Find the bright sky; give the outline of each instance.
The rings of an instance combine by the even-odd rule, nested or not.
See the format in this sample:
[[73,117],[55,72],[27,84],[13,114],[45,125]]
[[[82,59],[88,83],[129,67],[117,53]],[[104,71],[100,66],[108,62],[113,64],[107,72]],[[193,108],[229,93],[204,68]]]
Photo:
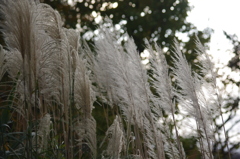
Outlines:
[[190,4],[194,6],[194,8],[189,15],[188,20],[191,21],[196,24],[199,28],[200,29],[204,29],[205,27],[209,27],[220,30],[227,30],[232,33],[236,33],[240,34],[240,23],[238,23],[239,8],[240,2],[239,0],[200,0],[202,1],[196,0],[189,0]]
[[[189,12],[189,15],[186,20],[192,23],[200,30],[203,30],[208,27],[213,29],[214,31],[211,38],[210,46],[210,50],[208,50],[208,53],[214,56],[215,65],[220,68],[222,68],[219,72],[221,75],[229,73],[232,76],[234,76],[235,80],[238,81],[240,80],[240,75],[238,71],[238,73],[230,72],[230,69],[225,67],[230,59],[233,57],[232,50],[233,46],[229,40],[227,39],[223,33],[224,30],[229,34],[235,34],[240,38],[240,23],[238,19],[240,3],[240,0],[189,0],[190,4],[193,8],[191,12]],[[229,88],[228,90],[235,93],[239,95],[239,88]]]
[[239,17],[238,19],[239,13],[240,1],[238,0],[189,0],[191,6],[194,6],[187,19],[188,21],[193,23],[200,30],[202,30],[208,27],[213,29],[214,31],[210,45],[210,50],[211,54],[215,54],[220,58],[221,56],[221,61],[225,63],[231,58],[228,53],[232,48],[231,42],[224,36],[223,31],[225,31],[229,34],[235,34],[239,36],[240,39],[240,26]]

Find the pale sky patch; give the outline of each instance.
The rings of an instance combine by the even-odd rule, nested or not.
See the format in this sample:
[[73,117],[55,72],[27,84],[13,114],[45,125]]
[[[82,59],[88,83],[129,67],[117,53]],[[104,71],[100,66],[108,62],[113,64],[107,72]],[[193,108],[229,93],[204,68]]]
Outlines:
[[209,50],[215,57],[216,62],[224,63],[225,64],[231,59],[232,55],[231,56],[232,47],[233,47],[231,43],[225,36],[222,31],[226,31],[229,34],[235,34],[240,37],[240,23],[237,17],[238,17],[239,13],[240,1],[238,0],[189,0],[190,5],[194,7],[187,18],[187,21],[193,23],[199,30],[203,30],[206,28],[211,28],[215,31],[214,32],[211,39],[210,46],[210,50]]

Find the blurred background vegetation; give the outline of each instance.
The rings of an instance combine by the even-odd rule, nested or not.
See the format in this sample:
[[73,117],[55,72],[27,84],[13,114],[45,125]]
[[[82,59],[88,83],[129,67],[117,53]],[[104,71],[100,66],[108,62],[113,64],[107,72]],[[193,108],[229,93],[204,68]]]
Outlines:
[[[163,48],[169,49],[177,33],[185,33],[188,40],[182,42],[183,47],[187,55],[188,60],[193,62],[197,55],[194,52],[195,45],[194,44],[194,34],[197,34],[203,44],[207,44],[210,40],[210,37],[212,30],[207,28],[203,31],[198,31],[194,25],[186,21],[186,17],[191,9],[187,0],[150,0],[146,1],[140,0],[83,0],[73,1],[69,4],[67,0],[41,0],[41,2],[47,3],[60,12],[62,16],[64,23],[63,25],[67,28],[75,28],[79,30],[81,35],[89,41],[92,41],[97,32],[98,25],[100,20],[104,21],[105,18],[110,18],[117,29],[118,27],[122,36],[127,33],[133,38],[140,52],[144,51],[144,38],[152,42],[156,42]],[[124,41],[123,37],[122,41]]]
[[[211,37],[212,29],[207,28],[203,31],[198,31],[194,25],[186,21],[187,14],[191,9],[188,0],[73,0],[69,1],[65,0],[40,0],[40,1],[48,4],[58,11],[61,15],[64,23],[63,27],[77,29],[81,35],[87,42],[92,43],[98,32],[98,23],[104,23],[105,19],[110,18],[115,26],[119,31],[119,38],[123,44],[125,40],[124,36],[127,32],[134,40],[140,53],[144,51],[144,39],[148,39],[149,41],[158,43],[169,56],[174,37],[178,39],[188,60],[192,65],[192,69],[197,69],[197,55],[194,49],[195,47],[194,39],[196,34],[202,43],[207,47]],[[235,115],[239,107],[240,97],[234,98],[229,96],[225,99],[224,112],[227,117],[222,125],[216,122],[216,134],[220,134],[222,131],[223,125],[230,122]],[[227,38],[232,41],[235,55],[229,62],[228,66],[233,71],[239,71],[240,67],[239,54],[240,43],[236,36],[225,33],[226,37]],[[194,158],[200,158],[199,153],[196,147],[196,138],[189,136],[189,138],[182,138],[185,149],[189,159]],[[104,134],[108,126],[101,118],[104,114],[103,110],[107,111],[107,109],[99,109],[100,106],[95,105],[94,114],[98,125],[97,130],[98,135],[104,137]],[[226,147],[231,137],[229,134],[232,128],[231,126],[227,131],[227,140],[216,137],[216,141],[214,145],[214,151],[224,158],[227,153],[226,151]],[[229,77],[224,82],[225,86],[230,83],[234,83],[238,86],[240,85],[239,81],[235,81]],[[232,151],[239,148],[239,143],[230,143],[231,152]],[[182,32],[186,37],[184,41],[181,41],[177,35]],[[4,91],[10,88],[1,88],[1,92],[6,92]],[[171,64],[170,58],[167,55],[168,63]],[[0,42],[3,46],[4,44],[1,37]],[[237,124],[239,121],[231,124]],[[8,78],[6,74],[4,78]],[[100,142],[102,139],[98,139]],[[108,120],[113,120],[113,118]]]

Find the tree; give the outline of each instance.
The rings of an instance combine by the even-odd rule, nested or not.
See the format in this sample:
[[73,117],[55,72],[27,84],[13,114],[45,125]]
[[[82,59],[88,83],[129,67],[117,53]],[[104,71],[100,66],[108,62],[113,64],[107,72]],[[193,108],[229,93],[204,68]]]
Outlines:
[[[225,118],[224,122],[219,124],[215,120],[216,124],[216,128],[215,133],[219,135],[220,135],[223,130],[223,126],[228,124],[232,125],[226,129],[226,139],[218,138],[217,138],[215,143],[214,146],[214,150],[216,154],[216,156],[220,154],[223,158],[227,156],[226,148],[228,143],[230,147],[229,147],[231,152],[234,152],[234,150],[239,149],[239,143],[236,142],[232,140],[234,137],[239,136],[239,131],[238,133],[233,135],[232,132],[239,125],[240,121],[239,119],[236,119],[238,108],[239,110],[239,104],[240,100],[239,96],[234,96],[231,94],[227,94],[225,98],[223,99],[225,104],[223,105]],[[234,73],[239,76],[240,70],[240,58],[239,53],[240,43],[237,36],[235,35],[231,35],[224,31],[224,34],[228,40],[229,39],[232,42],[233,46],[233,52],[232,52],[234,55],[225,67],[229,67],[232,73]],[[237,80],[228,74],[226,78],[222,82],[224,85],[226,89],[228,85],[236,88],[240,86],[240,81]],[[236,158],[239,158],[239,153],[235,153],[237,154],[234,154]]]
[[229,67],[234,71],[240,70],[240,58],[239,60],[240,52],[239,54],[240,46],[240,41],[239,41],[237,36],[235,35],[230,35],[226,32],[224,30],[224,33],[227,39],[229,39],[232,43],[233,45],[233,49],[234,57],[229,61],[228,66]]
[[[162,48],[165,47],[169,48],[172,43],[174,38],[176,37],[176,33],[180,32],[189,34],[189,39],[193,38],[193,33],[197,33],[202,43],[205,44],[210,40],[210,32],[197,31],[195,27],[190,23],[185,20],[191,8],[187,0],[150,0],[146,1],[138,0],[125,1],[121,0],[87,0],[73,1],[73,5],[69,5],[66,1],[58,0],[43,0],[41,1],[50,5],[54,8],[58,10],[62,16],[64,21],[64,26],[68,28],[76,28],[77,24],[79,29],[80,27],[82,35],[89,31],[94,31],[97,27],[98,21],[94,18],[99,17],[105,18],[109,17],[115,25],[120,25],[122,30],[122,34],[127,33],[132,36],[140,52],[144,50],[144,38],[151,42],[156,41]],[[187,50],[192,50],[192,57],[188,56],[189,60],[193,61],[197,57],[193,55],[194,53],[192,43],[190,45],[188,42],[185,45]]]

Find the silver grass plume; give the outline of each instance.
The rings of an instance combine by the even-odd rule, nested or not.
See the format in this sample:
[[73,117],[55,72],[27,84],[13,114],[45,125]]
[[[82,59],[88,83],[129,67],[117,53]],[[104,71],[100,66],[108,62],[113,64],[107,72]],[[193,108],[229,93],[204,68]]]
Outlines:
[[147,41],[148,46],[148,50],[150,54],[150,58],[151,68],[153,71],[150,78],[152,82],[153,87],[157,90],[156,91],[159,95],[159,99],[158,99],[160,104],[160,109],[157,109],[156,111],[162,111],[160,110],[162,108],[167,112],[173,114],[175,113],[175,105],[173,105],[173,99],[174,95],[173,92],[171,79],[169,75],[169,68],[164,55],[160,48],[155,43],[155,47],[156,51],[155,52],[153,48],[148,43]]
[[159,96],[160,97],[156,97],[156,100],[155,105],[156,105],[153,110],[153,111],[157,112],[154,114],[159,114],[162,110],[160,109],[162,109],[168,113],[170,113],[172,117],[175,131],[178,149],[179,158],[185,158],[185,153],[183,150],[178,133],[175,116],[175,110],[174,93],[172,88],[172,84],[171,79],[169,73],[169,68],[165,57],[162,51],[159,46],[156,43],[155,46],[156,51],[154,51],[150,44],[146,41],[148,49],[149,52],[151,56],[150,58],[151,68],[153,72],[150,77],[152,84]]
[[[176,41],[175,42],[174,53],[175,57],[173,59],[174,64],[173,73],[179,87],[180,87],[179,92],[176,91],[175,93],[180,103],[187,113],[195,119],[197,126],[197,130],[200,140],[199,138],[200,149],[201,153],[205,156],[205,158],[213,159],[212,152],[212,139],[213,137],[211,131],[212,126],[211,123],[212,123],[211,112],[208,111],[212,109],[210,107],[209,109],[208,101],[202,89],[202,81],[200,76],[195,73],[192,73],[192,71],[185,57],[181,51]],[[205,146],[205,143],[207,143],[207,146]]]
[[206,91],[209,95],[208,94],[209,99],[212,99],[212,104],[211,102],[212,108],[211,106],[212,112],[213,114],[211,115],[218,116],[220,113],[221,115],[221,107],[220,94],[219,94],[216,82],[217,74],[218,73],[214,72],[214,65],[209,56],[206,52],[204,47],[199,40],[197,36],[196,37],[196,41],[195,41],[197,48],[196,47],[196,52],[197,52],[199,57],[200,57],[199,61],[201,65],[202,66],[199,66],[201,73],[203,77],[198,78],[201,79],[203,84],[205,84]]
[[[33,71],[35,71],[34,62],[35,58],[32,54],[36,52],[35,45],[35,29],[33,13],[33,9],[31,9],[35,7],[35,4],[30,2],[26,0],[22,1],[16,1],[10,0],[8,1],[1,1],[1,12],[3,16],[3,23],[1,23],[2,30],[3,34],[7,47],[11,54],[17,54],[17,57],[20,57],[20,60],[21,64],[16,64],[20,66],[22,78],[19,79],[24,82],[22,82],[23,88],[22,92],[18,94],[23,95],[23,100],[30,104],[32,95],[34,82]],[[31,112],[26,112],[25,115],[26,117],[31,114]],[[23,108],[22,111],[24,112],[26,108]],[[10,74],[11,76],[11,72],[9,70]],[[17,74],[14,75],[17,76]]]
[[107,99],[109,99],[110,103],[119,106],[122,113],[128,124],[127,129],[127,138],[126,136],[127,144],[126,148],[128,148],[130,140],[131,125],[133,125],[133,130],[137,139],[133,142],[137,142],[135,145],[137,150],[138,148],[142,156],[147,156],[147,152],[140,141],[141,133],[144,129],[143,121],[143,117],[146,112],[149,113],[150,108],[149,105],[146,105],[147,99],[144,100],[139,97],[146,91],[144,87],[139,87],[140,84],[144,84],[138,79],[143,77],[141,74],[140,70],[136,70],[139,66],[142,67],[137,60],[139,60],[139,56],[136,60],[138,54],[135,47],[131,41],[130,45],[124,47],[119,44],[112,33],[111,33],[105,28],[101,28],[100,34],[102,37],[96,43],[96,47],[97,55],[95,65],[94,74],[96,74],[98,84],[107,94]]
[[[95,60],[93,62],[93,68],[95,76],[95,80],[98,85],[99,91],[100,89],[100,94],[98,95],[105,96],[106,96],[107,103],[111,106],[114,106],[114,104],[119,103],[117,95],[118,94],[120,95],[120,89],[116,88],[118,87],[117,81],[118,83],[118,75],[120,81],[122,75],[125,68],[124,67],[125,59],[124,54],[122,55],[121,56],[122,52],[120,45],[119,44],[115,44],[117,40],[114,38],[113,33],[109,33],[101,27],[101,31],[100,35],[104,37],[95,42],[95,49],[97,53]],[[126,110],[122,112],[126,113],[128,111]],[[118,93],[116,95],[115,96],[114,92]],[[122,109],[126,109],[123,106]],[[126,116],[128,116],[127,113]]]
[[74,97],[76,105],[76,108],[81,109],[81,111],[87,116],[85,117],[90,117],[93,107],[93,103],[95,99],[95,95],[94,92],[91,87],[92,87],[89,77],[90,72],[87,70],[85,66],[86,60],[84,60],[82,56],[76,56],[76,61],[77,65],[75,74],[75,78],[74,93],[75,97]]
[[[15,1],[9,0],[11,1],[3,1],[1,5],[1,11],[4,16],[4,23],[1,24],[3,33],[6,43],[7,47],[6,60],[6,68],[10,76],[13,80],[17,79],[17,92],[22,96],[18,100],[27,102],[28,103],[34,105],[39,108],[42,114],[47,111],[44,105],[50,103],[51,98],[54,94],[56,97],[56,92],[54,88],[57,84],[56,83],[56,78],[54,74],[57,67],[56,52],[60,49],[56,49],[55,41],[46,34],[47,31],[41,28],[40,24],[44,23],[43,22],[41,17],[41,13],[44,12],[44,8],[39,9],[40,4],[32,0]],[[40,106],[44,106],[45,108],[40,108]],[[21,111],[25,111],[23,107]],[[43,105],[42,100],[45,101]]]
[[80,153],[82,153],[83,155],[82,149],[83,151],[85,146],[87,146],[91,151],[92,158],[96,158],[96,123],[95,119],[91,116],[90,118],[84,118],[75,125],[75,129],[77,136],[78,134],[78,139],[76,139],[76,140],[78,144],[76,145],[80,146]]
[[[107,30],[101,29],[100,36],[101,34],[102,38],[95,42],[95,49],[97,53],[96,60],[94,64],[95,68],[94,67],[95,74],[97,79],[98,85],[102,90],[106,92],[107,99],[112,102],[108,103],[114,104],[119,106],[125,118],[131,123],[133,122],[132,118],[134,109],[134,99],[132,89],[133,85],[133,81],[129,79],[129,69],[125,66],[127,66],[127,56],[123,49],[121,45],[116,42],[117,41],[114,37],[113,33],[111,33]],[[106,94],[103,91],[102,94]]]
[[[97,64],[96,57],[95,58],[96,54],[94,51],[92,51],[90,47],[84,39],[79,40],[81,41],[81,45],[79,50],[84,58],[85,59],[86,59],[85,65],[87,69],[92,73],[90,75],[89,73],[89,78],[92,82],[93,83],[97,84],[100,82],[97,82],[97,78],[95,72],[97,71],[94,69],[98,68],[94,65]],[[100,87],[102,86],[92,85],[92,89],[94,90],[96,96],[100,97],[101,96],[101,92]],[[107,104],[107,100],[103,100],[106,102]]]
[[[37,26],[41,27],[46,35],[54,42],[50,43],[53,47],[54,51],[56,51],[54,60],[56,60],[57,64],[52,72],[55,77],[54,89],[56,93],[54,97],[56,104],[52,106],[51,110],[53,111],[54,115],[54,120],[59,123],[62,127],[64,141],[66,153],[67,158],[73,158],[73,145],[74,141],[73,132],[74,134],[73,125],[73,102],[74,97],[73,94],[73,81],[74,63],[72,59],[74,58],[73,53],[73,47],[75,47],[75,44],[72,44],[70,40],[71,38],[75,38],[75,36],[68,35],[69,30],[64,29],[62,26],[62,21],[58,12],[54,11],[51,7],[45,4],[40,4],[37,9],[40,15],[39,14],[40,23],[37,23]],[[61,118],[60,124],[58,121],[58,118]],[[56,126],[54,131],[58,131]]]
[[72,29],[64,29],[64,34],[65,32],[66,39],[68,43],[67,44],[67,50],[66,50],[68,54],[68,61],[69,73],[70,88],[71,96],[70,98],[71,102],[75,104],[74,99],[75,77],[77,66],[77,61],[79,57],[78,52],[79,54],[79,37],[80,39],[79,33]]
[[[67,142],[71,149],[68,155],[71,158],[73,154],[72,150],[74,142],[77,141],[77,145],[80,149],[86,145],[91,151],[92,157],[95,158],[96,156],[96,122],[92,115],[93,103],[95,99],[95,95],[92,89],[91,82],[89,78],[90,72],[86,67],[86,61],[83,56],[79,54],[79,38],[79,34],[75,30],[71,29],[59,29],[59,43],[58,45],[62,48],[58,57],[61,62],[60,65],[59,78],[61,85],[60,91],[62,95],[60,98],[62,102],[64,111],[63,111],[65,118],[64,120],[66,124],[64,129],[66,131],[64,135]],[[78,134],[76,138],[74,137],[74,133]],[[79,151],[80,155],[84,152]]]
[[[131,73],[131,77],[136,80],[135,81],[134,92],[135,97],[138,101],[134,102],[139,106],[139,108],[138,112],[141,112],[142,117],[137,119],[142,119],[142,122],[143,126],[140,125],[140,128],[143,127],[143,135],[144,143],[147,148],[146,150],[148,154],[148,157],[155,158],[160,158],[165,159],[163,141],[161,132],[156,129],[156,125],[160,116],[160,114],[157,118],[153,115],[152,111],[155,107],[155,101],[154,103],[155,98],[150,89],[146,68],[144,67],[142,63],[138,52],[135,44],[132,38],[130,38],[126,43],[125,47],[128,57],[129,62],[128,63],[128,67],[134,70],[136,70]],[[140,99],[137,97],[141,97]]]
[[108,129],[101,145],[105,142],[108,141],[107,149],[104,151],[102,155],[105,156],[110,156],[107,158],[112,159],[120,159],[121,157],[121,153],[124,148],[125,144],[124,131],[123,133],[122,127],[121,120],[117,115],[116,117],[113,122],[113,123]]
[[214,64],[211,60],[209,55],[206,53],[205,48],[201,43],[198,37],[196,36],[195,35],[196,40],[195,41],[196,47],[196,51],[198,55],[201,59],[200,60],[201,66],[198,66],[202,69],[200,70],[203,76],[209,80],[210,80],[211,83],[215,86],[216,86],[216,78],[217,74],[218,73],[214,72]]
[[[95,65],[94,74],[96,75],[97,81],[103,95],[106,94],[109,102],[108,104],[113,104],[119,107],[124,119],[127,123],[127,138],[126,136],[127,144],[126,148],[130,142],[131,124],[134,128],[134,134],[139,137],[139,128],[142,129],[143,124],[141,124],[143,120],[142,115],[141,106],[136,103],[136,95],[136,89],[134,89],[135,81],[132,75],[134,71],[133,69],[129,69],[130,60],[128,58],[127,54],[121,44],[118,44],[116,39],[113,34],[106,28],[100,28],[101,32],[100,33],[100,38],[95,44],[95,49],[97,53]],[[139,138],[133,142],[137,142],[135,149],[139,149],[143,154],[142,143],[139,143],[140,139]]]
[[164,148],[165,147],[164,142],[164,137],[161,131],[162,131],[162,127],[159,127],[157,122],[155,122],[153,123],[151,119],[147,116],[144,116],[144,130],[143,134],[144,138],[144,143],[147,147],[148,158],[154,158],[152,159],[158,158],[165,159],[165,155]]
[[[51,129],[50,129],[52,122],[51,123],[51,118],[50,113],[49,115],[48,113],[44,115],[40,120],[39,127],[36,133],[36,137],[35,135],[33,141],[37,141],[38,142],[34,144],[36,144],[38,153],[45,152],[43,151],[47,150],[48,146],[48,142],[50,138],[49,137]],[[36,138],[38,139],[35,139]]]
[[[196,35],[196,42],[195,40],[196,46],[197,46],[196,51],[201,58],[200,60],[201,66],[200,65],[202,75],[204,76],[206,83],[208,83],[208,90],[210,90],[211,88],[211,91],[207,91],[212,93],[209,93],[213,99],[213,102],[211,103],[213,106],[212,111],[214,116],[216,116],[220,115],[222,123],[224,123],[224,121],[222,111],[222,105],[221,96],[219,93],[219,92],[216,81],[217,75],[216,71],[215,73],[214,70],[214,65],[209,56],[206,52],[204,47],[201,43],[198,37]],[[229,159],[231,158],[230,151],[228,144],[227,145],[228,157]],[[227,138],[226,134],[225,125],[223,125],[223,129],[225,137],[226,138]],[[212,97],[214,95],[215,97]]]
[[38,14],[37,18],[39,19],[37,23],[35,24],[39,27],[47,34],[53,39],[57,40],[58,44],[59,43],[65,39],[63,37],[65,36],[64,33],[62,25],[63,25],[60,14],[56,11],[50,6],[46,4],[42,3],[41,3],[37,5],[36,11]]
[[[133,125],[133,133],[136,138],[135,143],[136,148],[139,152],[141,156],[147,157],[154,156],[155,152],[157,157],[164,158],[164,153],[163,148],[160,136],[158,135],[156,130],[154,129],[156,120],[151,113],[151,106],[152,94],[149,88],[148,81],[148,77],[146,71],[143,66],[141,62],[140,58],[135,45],[132,39],[128,40],[124,46],[119,45],[113,34],[109,32],[106,28],[101,28],[100,36],[102,36],[100,40],[96,41],[96,48],[97,54],[94,71],[96,75],[98,85],[107,93],[107,97],[111,104],[117,104],[121,110],[128,124],[127,129],[127,138],[126,136],[127,144],[127,149],[130,143],[130,139],[131,125]],[[148,120],[149,125],[144,123],[145,120]],[[155,144],[155,148],[153,150],[151,144]],[[142,135],[146,132],[149,132],[148,135]],[[144,143],[140,142],[141,140],[145,141]],[[149,128],[152,131],[148,131]]]
[[[66,152],[68,157],[73,154],[71,151],[69,138],[73,139],[67,135],[72,134],[71,118],[69,112],[71,85],[71,80],[70,80],[73,70],[71,66],[74,62],[71,59],[71,49],[65,31],[61,26],[62,22],[59,14],[47,5],[38,3],[37,1],[32,0],[12,1],[1,1],[1,12],[4,16],[4,21],[1,25],[7,46],[6,61],[6,68],[12,79],[17,82],[16,93],[19,97],[14,100],[16,106],[16,110],[21,116],[27,120],[37,119],[36,109],[40,109],[40,116],[49,111],[53,112],[54,120],[58,121],[61,115],[62,118],[64,112],[64,118],[61,120],[64,134],[64,142],[66,146]],[[26,129],[27,125],[23,125],[23,129]],[[18,122],[22,124],[27,122]]]
[[75,126],[75,130],[78,136],[78,145],[83,146],[83,145],[87,145],[90,149],[92,153],[93,158],[96,158],[96,122],[92,115],[93,103],[95,99],[95,94],[93,90],[92,89],[92,85],[90,79],[89,80],[90,71],[88,71],[86,67],[86,63],[87,61],[83,58],[83,54],[79,55],[76,51],[75,57],[76,63],[76,70],[74,74],[74,99],[75,107],[80,111],[80,115],[78,120]]
[[[55,66],[52,72],[54,75],[55,81],[53,87],[57,86],[55,89],[55,93],[56,95],[54,96],[57,100],[58,103],[62,104],[62,110],[67,109],[68,101],[70,97],[71,88],[71,84],[72,84],[70,79],[73,72],[71,53],[73,47],[76,48],[76,44],[73,44],[71,41],[77,37],[78,39],[78,36],[71,36],[73,35],[69,32],[74,32],[70,29],[64,29],[62,26],[63,22],[62,22],[60,14],[48,5],[43,3],[41,3],[37,5],[36,10],[37,14],[36,18],[39,20],[36,23],[37,28],[42,32],[47,35],[50,41],[48,41],[48,45],[52,47],[47,50],[54,54],[53,60],[54,58],[53,64],[54,62]],[[77,39],[75,43],[79,43]]]
[[[67,158],[72,158],[74,154],[73,151],[73,145],[74,141],[73,134],[74,134],[73,115],[74,109],[72,109],[74,106],[73,100],[74,98],[72,88],[74,87],[73,84],[72,78],[73,70],[71,56],[71,47],[66,34],[66,30],[65,29],[61,27],[60,23],[62,23],[62,22],[58,17],[60,16],[57,16],[53,22],[56,22],[55,27],[52,28],[57,30],[55,31],[57,32],[50,32],[49,35],[52,38],[56,38],[56,48],[60,48],[56,59],[57,59],[59,64],[56,71],[57,77],[57,83],[59,84],[57,89],[59,97],[59,101],[54,109],[60,111],[56,117],[56,119],[60,117],[61,117],[61,123],[63,131],[63,135],[65,147],[66,154]],[[57,15],[59,14],[55,14],[53,15]]]
[[[159,123],[160,126],[164,128],[162,128],[163,132],[163,138],[165,145],[164,143],[164,148],[167,156],[171,159],[187,158],[186,157],[186,155],[185,155],[183,147],[181,142],[178,143],[178,141],[171,132],[170,130],[171,130],[169,125],[173,124],[172,123],[171,119],[167,119],[163,121],[165,122],[161,124]],[[184,152],[181,155],[180,151]],[[178,149],[181,148],[181,150]]]
[[[37,18],[36,24],[38,31],[40,35],[45,35],[45,37],[41,39],[47,44],[42,47],[43,48],[42,52],[45,54],[45,58],[41,60],[45,63],[42,63],[42,67],[49,71],[47,74],[51,73],[51,76],[46,79],[46,84],[45,84],[47,88],[52,88],[51,91],[46,92],[49,97],[54,97],[54,100],[64,105],[63,102],[66,105],[68,97],[68,85],[65,83],[70,83],[68,77],[66,77],[68,70],[65,69],[68,67],[69,61],[67,61],[68,45],[68,41],[64,30],[62,26],[62,21],[59,13],[52,8],[48,5],[43,3],[39,3],[36,7],[36,20]],[[63,82],[65,87],[61,87]],[[63,78],[63,73],[65,75]],[[48,97],[44,97],[45,99]]]
[[129,81],[130,79],[132,87],[131,90],[133,97],[133,99],[132,99],[135,104],[135,106],[133,110],[133,115],[136,121],[135,121],[139,128],[143,128],[144,116],[145,114],[150,115],[151,110],[150,99],[152,94],[151,93],[150,88],[147,81],[148,81],[147,73],[141,62],[141,60],[135,44],[133,39],[131,37],[126,43],[124,47],[125,48],[127,57],[126,62],[127,62],[126,67],[130,70],[126,73]]
[[[138,129],[139,123],[142,123],[141,114],[140,116],[141,111],[137,114],[135,114],[135,110],[139,110],[135,102],[136,101],[133,90],[135,82],[132,81],[131,74],[132,70],[129,69],[127,55],[124,51],[124,49],[121,45],[117,43],[117,40],[111,32],[105,28],[101,28],[100,36],[99,40],[95,42],[95,50],[97,53],[96,58],[94,64],[94,73],[96,77],[97,84],[100,88],[102,96],[106,96],[107,101],[108,99],[108,104],[119,107],[123,117],[127,123],[126,144],[127,144],[126,148],[127,150],[130,143],[131,133],[131,124],[135,129],[135,133],[139,133]],[[136,144],[138,150],[142,146],[142,142],[141,144]],[[141,118],[137,121],[136,115]],[[135,142],[140,140],[134,140]],[[128,152],[128,150],[125,151]]]

